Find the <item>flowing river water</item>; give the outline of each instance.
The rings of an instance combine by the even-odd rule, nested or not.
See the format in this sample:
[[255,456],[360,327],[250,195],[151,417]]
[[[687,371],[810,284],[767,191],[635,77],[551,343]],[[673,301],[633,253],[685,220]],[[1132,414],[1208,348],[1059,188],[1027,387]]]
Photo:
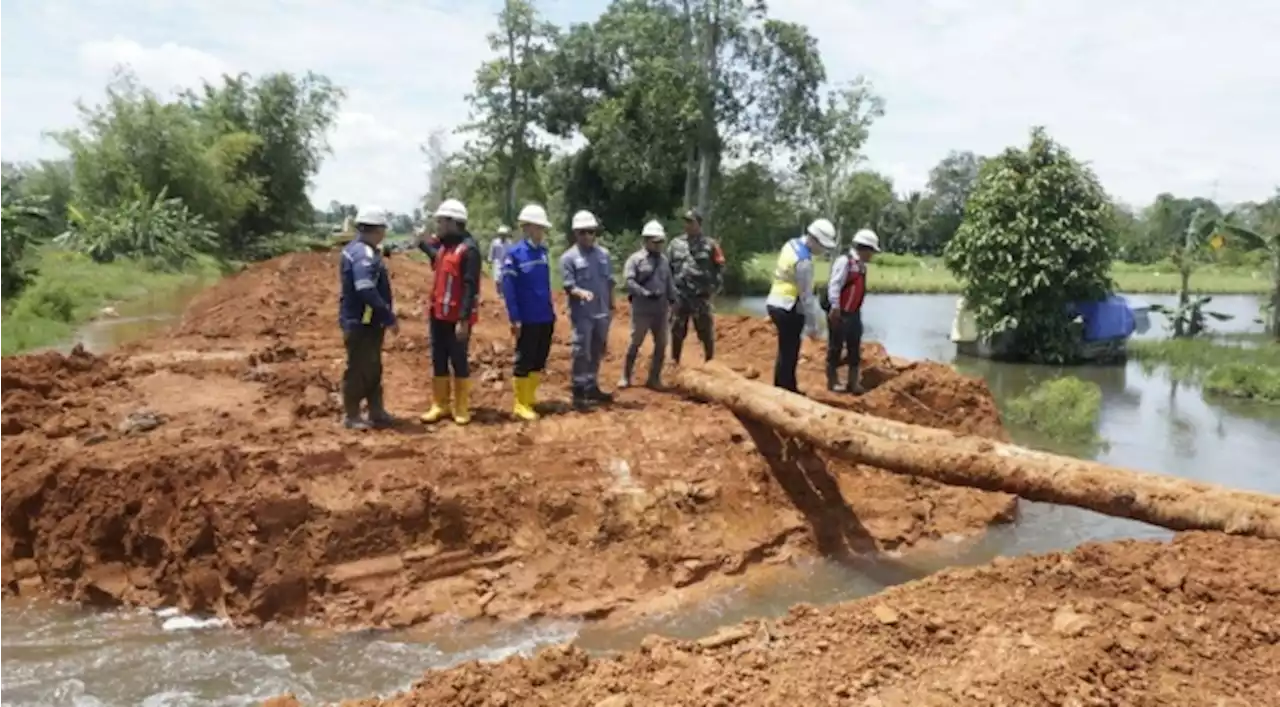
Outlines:
[[[994,557],[1069,548],[1090,540],[1167,536],[1166,531],[1073,508],[1022,502],[1019,522],[976,538],[888,563],[870,560],[857,567],[814,561],[778,582],[752,586],[635,625],[602,627],[552,623],[495,628],[466,628],[430,634],[364,633],[342,635],[292,628],[239,631],[163,612],[135,611],[101,612],[42,602],[3,603],[3,705],[249,705],[290,690],[309,703],[388,693],[407,687],[426,670],[473,659],[497,659],[546,644],[573,640],[587,650],[604,651],[632,648],[649,632],[691,638],[749,617],[778,615],[797,602],[828,603],[858,598],[950,565],[987,563]],[[1070,369],[1069,373],[1098,383],[1103,394],[1099,433],[1107,444],[1093,448],[1056,448],[1063,453],[1249,489],[1280,493],[1274,460],[1280,457],[1280,411],[1258,405],[1203,397],[1197,388],[1131,363],[1123,367]],[[999,401],[1014,397],[1041,380],[1060,373],[1052,368],[957,359],[948,338],[956,297],[944,295],[878,295],[866,314],[867,339],[880,341],[896,356],[953,361],[960,370],[984,377]],[[185,302],[175,297],[85,327],[77,340],[99,352],[168,326]],[[1213,308],[1236,317],[1216,327],[1225,334],[1257,331],[1258,297],[1219,296]],[[748,298],[721,308],[762,313],[763,300]],[[1154,315],[1149,338],[1165,335],[1160,317]],[[1017,441],[1053,447],[1014,428]],[[1171,297],[1152,296],[1145,301],[1168,303]]]

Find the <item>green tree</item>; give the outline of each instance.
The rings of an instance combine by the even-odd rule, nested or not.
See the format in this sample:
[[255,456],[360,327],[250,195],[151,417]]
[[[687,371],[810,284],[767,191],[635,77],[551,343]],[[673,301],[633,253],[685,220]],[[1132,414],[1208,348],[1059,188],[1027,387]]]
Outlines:
[[920,249],[929,253],[940,253],[954,236],[962,221],[967,201],[977,181],[982,159],[969,151],[953,151],[941,160],[930,172],[926,188],[932,209],[927,230],[927,242],[919,244]]
[[984,337],[1012,334],[1013,356],[1036,361],[1060,363],[1072,360],[1076,346],[1069,308],[1071,303],[1101,299],[1111,288],[1109,273],[1114,247],[1107,224],[1109,200],[1093,173],[1048,136],[1043,128],[1034,128],[1026,149],[1010,148],[982,165],[978,182],[968,200],[962,224],[945,251],[946,264],[962,283],[963,294]]
[[19,176],[6,169],[0,187],[2,191],[2,217],[0,221],[2,261],[0,269],[0,283],[3,289],[3,298],[7,299],[16,295],[27,285],[35,274],[35,270],[30,261],[29,252],[32,246],[39,242],[41,230],[46,229],[50,216],[42,200],[22,194]]
[[856,166],[864,159],[861,150],[869,135],[869,128],[873,121],[884,114],[884,102],[872,93],[869,84],[860,79],[849,85],[830,91],[822,107],[810,120],[798,154],[798,172],[803,180],[811,208],[832,219],[840,236],[845,223],[842,205],[853,186]]
[[1238,210],[1222,223],[1221,227],[1229,236],[1243,241],[1246,245],[1263,249],[1267,254],[1271,265],[1273,285],[1268,308],[1267,329],[1275,338],[1280,339],[1280,186],[1274,196],[1262,204],[1246,206]]
[[886,176],[872,171],[856,171],[850,176],[840,193],[835,212],[841,223],[849,229],[872,228],[883,235],[887,235],[887,216],[895,201],[892,180]]
[[473,109],[472,122],[461,130],[474,136],[475,143],[470,150],[482,154],[488,162],[496,162],[504,190],[501,219],[509,223],[515,219],[521,181],[535,184],[536,159],[544,150],[539,144],[534,130],[542,121],[544,97],[548,94],[551,78],[548,64],[558,32],[554,26],[542,20],[531,0],[506,0],[498,16],[498,30],[489,35],[489,46],[500,56],[483,64],[476,73],[474,92],[468,97]]

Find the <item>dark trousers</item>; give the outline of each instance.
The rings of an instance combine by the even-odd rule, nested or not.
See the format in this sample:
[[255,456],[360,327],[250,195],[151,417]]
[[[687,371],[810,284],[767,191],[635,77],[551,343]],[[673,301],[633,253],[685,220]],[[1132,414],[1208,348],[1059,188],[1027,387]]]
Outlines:
[[805,324],[805,314],[794,305],[791,309],[783,309],[776,307],[768,307],[768,313],[777,331],[777,351],[774,372],[774,386],[797,393],[798,388],[796,373]]
[[860,365],[860,346],[863,334],[863,326],[860,311],[842,312],[837,323],[833,323],[828,319],[827,377],[829,386],[838,382],[838,369],[847,349],[848,383],[850,388],[854,388],[858,382],[858,373]]
[[464,341],[457,336],[457,322],[448,322],[430,318],[429,323],[429,334],[433,373],[434,377],[446,377],[451,376],[464,379],[469,377],[468,350],[470,340]]
[[384,412],[382,393],[382,349],[385,331],[382,327],[358,325],[344,332],[344,340],[347,358],[343,381],[343,396],[344,412],[350,419],[359,418],[361,411],[361,403],[367,400],[370,414],[380,414]]
[[552,343],[554,327],[554,322],[533,324],[522,324],[517,338],[514,362],[514,376],[518,378],[526,377],[531,373],[543,371],[546,365]]
[[705,360],[709,361],[714,357],[715,337],[714,323],[710,299],[681,297],[676,303],[671,313],[671,336],[672,358],[674,362],[679,363],[691,319],[696,334],[703,346]]

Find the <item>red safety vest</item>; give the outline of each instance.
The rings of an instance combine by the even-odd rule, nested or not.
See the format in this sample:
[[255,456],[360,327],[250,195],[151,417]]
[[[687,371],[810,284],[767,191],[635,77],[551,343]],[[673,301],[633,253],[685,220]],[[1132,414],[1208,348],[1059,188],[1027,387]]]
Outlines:
[[[464,242],[452,245],[441,245],[434,265],[435,275],[430,312],[431,318],[445,322],[459,322],[463,291],[463,261],[468,246]],[[472,311],[469,322],[473,324],[478,320],[478,305]]]
[[866,268],[864,263],[850,254],[845,284],[840,291],[839,310],[846,312],[856,312],[860,310],[866,293]]

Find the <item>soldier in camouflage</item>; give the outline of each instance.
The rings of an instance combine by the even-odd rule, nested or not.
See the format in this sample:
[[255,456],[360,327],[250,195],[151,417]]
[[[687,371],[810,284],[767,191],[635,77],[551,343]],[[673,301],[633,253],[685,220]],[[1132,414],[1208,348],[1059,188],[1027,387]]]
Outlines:
[[712,360],[714,353],[714,327],[712,315],[711,298],[721,289],[725,260],[719,244],[702,233],[702,215],[695,209],[691,209],[684,216],[685,234],[673,239],[667,252],[678,298],[672,311],[671,330],[672,360],[678,365],[691,318],[698,338],[703,346],[705,360]]

